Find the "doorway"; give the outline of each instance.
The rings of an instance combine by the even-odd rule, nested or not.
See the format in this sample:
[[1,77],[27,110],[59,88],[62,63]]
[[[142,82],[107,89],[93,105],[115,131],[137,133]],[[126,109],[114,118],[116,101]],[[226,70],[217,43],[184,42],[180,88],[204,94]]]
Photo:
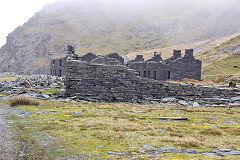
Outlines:
[[154,71],[154,80],[157,80],[157,73],[158,72]]
[[172,79],[171,78],[171,71],[168,71],[168,80]]

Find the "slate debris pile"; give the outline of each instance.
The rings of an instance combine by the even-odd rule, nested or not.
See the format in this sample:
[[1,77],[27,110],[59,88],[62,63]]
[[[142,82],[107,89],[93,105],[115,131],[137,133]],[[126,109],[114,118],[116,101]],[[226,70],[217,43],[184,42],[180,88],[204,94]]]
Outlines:
[[[59,88],[59,90],[65,91],[64,86],[64,78],[62,77],[58,77],[47,75],[35,75],[31,76],[17,76],[19,77],[17,80],[13,81],[4,81],[0,82],[0,92],[6,94],[15,96],[18,95],[25,94],[35,98],[42,99],[52,99],[63,98],[63,94],[59,93],[51,93],[45,94],[39,91],[39,89]],[[2,99],[6,99],[6,96],[1,96]]]
[[64,78],[62,77],[58,77],[47,75],[36,75],[32,76],[29,76],[24,78],[20,78],[15,82],[17,82],[16,84],[22,87],[31,88],[40,88],[38,89],[49,87],[63,87],[64,85]]

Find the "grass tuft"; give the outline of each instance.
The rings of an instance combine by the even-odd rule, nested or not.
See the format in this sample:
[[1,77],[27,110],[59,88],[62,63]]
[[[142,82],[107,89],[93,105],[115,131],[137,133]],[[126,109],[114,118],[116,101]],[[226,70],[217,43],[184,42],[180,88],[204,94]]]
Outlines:
[[18,96],[13,98],[9,100],[10,102],[10,104],[12,107],[16,106],[25,105],[39,105],[39,101],[37,99],[31,98],[27,96],[23,95],[25,96]]
[[180,140],[176,141],[177,145],[181,146],[182,147],[197,147],[203,144],[198,140],[191,138],[184,138],[182,139],[178,139]]
[[220,136],[223,135],[223,132],[219,130],[215,129],[208,128],[210,129],[206,129],[200,132],[201,134],[208,135]]

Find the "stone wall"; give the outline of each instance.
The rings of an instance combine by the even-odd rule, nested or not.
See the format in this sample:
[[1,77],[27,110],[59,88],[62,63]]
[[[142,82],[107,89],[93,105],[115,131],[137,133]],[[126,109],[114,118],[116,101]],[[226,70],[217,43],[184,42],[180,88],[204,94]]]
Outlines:
[[173,83],[154,80],[140,77],[138,72],[132,70],[125,66],[119,65],[108,65],[94,64],[86,62],[80,61],[68,61],[66,65],[66,97],[76,97],[81,100],[96,101],[119,102],[145,102],[154,101],[161,102],[163,98],[171,97],[175,98],[179,100],[185,100],[189,102],[194,102],[203,103],[207,101],[211,101],[211,99],[218,98],[218,99],[236,97],[239,95],[239,90],[233,90],[210,87],[199,86],[188,84]]
[[[129,61],[126,65],[129,68],[137,71],[139,76],[145,78],[164,81],[169,80],[180,80],[184,78],[194,79],[201,80],[201,68],[202,62],[194,58],[193,53],[193,49],[186,49],[184,58],[181,55],[181,50],[173,50],[173,56],[167,60],[163,60],[160,53],[154,52],[154,56],[150,59],[146,61],[144,60],[143,55],[139,55],[133,60]],[[81,57],[76,54],[73,47],[69,45],[68,48],[68,53],[66,57],[61,59],[55,59],[51,61],[50,69],[51,75],[58,76],[65,76],[65,64],[66,59],[69,60],[76,60],[91,63],[109,65],[125,65],[123,56],[122,57],[116,53],[112,53],[105,55],[97,55],[93,53],[89,53]]]
[[184,57],[183,58],[179,58],[173,61],[172,61],[167,65],[169,65],[170,77],[171,80],[180,80],[184,78],[194,79],[199,80],[201,80],[201,67],[202,63],[201,61],[194,58],[192,53],[191,51],[188,55],[188,50],[186,50],[186,53]]
[[73,47],[69,45],[68,48],[68,53],[66,57],[55,59],[52,60],[50,64],[50,74],[54,76],[58,76],[60,77],[65,76],[65,64],[66,60],[75,60],[82,61],[90,63],[102,64],[109,65],[124,65],[124,58],[123,58],[119,55],[116,53],[112,53],[105,55],[97,55],[93,53],[89,53],[81,57],[76,54]]
[[202,63],[201,61],[194,58],[193,53],[193,49],[187,49],[189,50],[185,50],[185,55],[183,58],[181,55],[181,50],[174,50],[173,55],[172,57],[166,60],[162,60],[161,55],[162,54],[154,54],[153,58],[147,61],[143,61],[145,60],[139,55],[137,56],[135,60],[128,62],[127,66],[131,69],[133,69],[137,71],[141,77],[148,78],[165,81],[168,80],[180,80],[184,78],[194,79],[199,80],[201,80],[201,67]]
[[65,58],[58,58],[60,59],[55,59],[51,61],[50,66],[50,73],[52,76],[56,76],[61,77],[65,75]]
[[65,66],[66,60],[78,60],[78,56],[79,55],[75,54],[75,50],[73,46],[69,45],[67,46],[68,48],[68,52],[66,56],[66,57],[61,58],[53,59],[50,64],[50,73],[52,76],[56,76],[60,77],[65,76]]

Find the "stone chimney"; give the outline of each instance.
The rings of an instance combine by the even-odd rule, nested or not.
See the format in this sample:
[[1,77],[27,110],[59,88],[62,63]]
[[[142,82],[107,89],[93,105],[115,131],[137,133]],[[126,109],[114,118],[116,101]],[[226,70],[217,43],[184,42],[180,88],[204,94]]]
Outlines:
[[77,60],[78,59],[78,55],[75,54],[75,50],[73,46],[72,45],[68,45],[67,48],[68,48],[68,52],[66,58],[69,60]]
[[176,59],[180,57],[181,57],[181,50],[173,50],[173,55],[174,59]]
[[139,62],[144,61],[143,55],[137,55],[135,59],[135,61]]
[[154,55],[153,60],[157,61],[161,61],[162,60],[161,53],[162,52],[154,52]]
[[185,52],[185,56],[183,57],[189,58],[193,58],[193,49],[186,49]]

